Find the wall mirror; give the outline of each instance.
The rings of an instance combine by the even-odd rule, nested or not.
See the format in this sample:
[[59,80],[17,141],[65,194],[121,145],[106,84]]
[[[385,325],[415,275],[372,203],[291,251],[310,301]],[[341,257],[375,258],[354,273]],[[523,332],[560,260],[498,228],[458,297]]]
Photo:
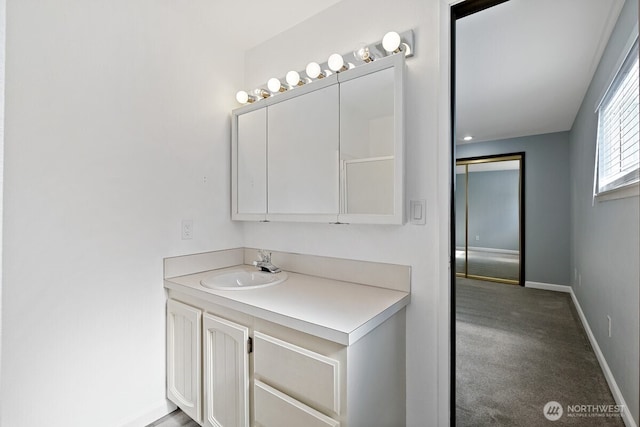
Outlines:
[[233,111],[232,120],[232,220],[322,222],[337,223],[402,224],[404,220],[404,112],[403,104],[404,54],[395,54],[306,84]]
[[234,159],[237,169],[237,191],[233,193],[233,202],[237,207],[237,211],[249,216],[256,215],[258,220],[266,211],[267,196],[266,179],[266,158],[267,150],[265,129],[267,125],[267,118],[266,109],[258,109],[246,113],[237,117],[237,126],[240,131],[237,135],[234,155]]
[[393,179],[394,141],[393,137],[394,123],[394,89],[393,69],[386,69],[343,83],[340,88],[340,147],[341,179],[343,194],[341,212],[346,213],[371,214],[393,214]]
[[[268,107],[267,151],[267,187],[268,201],[267,220],[295,220],[299,218],[309,220],[309,216],[317,216],[319,220],[334,221],[338,210],[338,164],[337,160],[338,142],[338,85],[334,84]],[[289,218],[292,214],[298,216]]]
[[521,284],[522,252],[522,154],[476,159],[464,159],[456,162],[456,274],[461,277],[466,277],[512,284]]
[[[377,62],[366,69],[366,74],[359,73],[347,74],[340,81],[340,184],[341,188],[340,213],[340,222],[403,223],[403,133],[403,67],[398,64]],[[404,59],[400,56],[388,59]]]

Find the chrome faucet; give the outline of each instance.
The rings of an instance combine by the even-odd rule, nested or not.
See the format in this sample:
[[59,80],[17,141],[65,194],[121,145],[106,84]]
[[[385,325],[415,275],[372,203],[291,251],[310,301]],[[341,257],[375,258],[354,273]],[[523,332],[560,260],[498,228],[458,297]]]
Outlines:
[[258,254],[259,260],[253,262],[253,265],[260,268],[263,272],[264,271],[272,273],[277,273],[281,272],[281,269],[272,264],[271,259],[271,252],[268,253],[263,250],[259,250]]

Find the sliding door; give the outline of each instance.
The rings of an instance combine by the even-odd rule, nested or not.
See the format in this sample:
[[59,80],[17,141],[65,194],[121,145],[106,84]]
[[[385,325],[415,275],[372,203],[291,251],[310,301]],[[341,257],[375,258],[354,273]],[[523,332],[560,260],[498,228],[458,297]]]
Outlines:
[[523,200],[522,172],[523,154],[462,160],[457,161],[456,189],[456,273],[460,276],[520,285],[523,280],[521,276],[523,239],[522,226]]
[[467,164],[456,164],[455,214],[456,223],[455,224],[456,246],[456,261],[455,266],[457,275],[466,277],[467,271]]

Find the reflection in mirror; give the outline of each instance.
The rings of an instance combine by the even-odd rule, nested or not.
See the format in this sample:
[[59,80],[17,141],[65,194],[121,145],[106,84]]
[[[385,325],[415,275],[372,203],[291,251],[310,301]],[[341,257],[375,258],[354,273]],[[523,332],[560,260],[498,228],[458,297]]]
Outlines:
[[456,219],[455,223],[456,245],[456,274],[466,274],[466,215],[467,179],[466,175],[467,165],[456,165],[455,202]]
[[342,191],[341,212],[353,214],[394,214],[394,68],[388,68],[340,84],[340,174]]
[[520,177],[520,159],[511,157],[479,160],[459,163],[456,175],[456,210],[457,214],[456,227],[457,241],[456,272],[466,277],[470,277],[515,284],[520,283],[520,205]]

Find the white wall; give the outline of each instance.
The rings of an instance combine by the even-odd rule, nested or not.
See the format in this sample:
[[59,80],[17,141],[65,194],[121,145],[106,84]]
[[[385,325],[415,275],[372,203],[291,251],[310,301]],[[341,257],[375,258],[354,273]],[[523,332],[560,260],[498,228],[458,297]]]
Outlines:
[[407,203],[409,199],[427,199],[427,226],[406,225],[402,226],[343,225],[272,223],[247,223],[244,227],[245,246],[295,252],[412,265],[412,300],[407,313],[407,426],[438,425],[438,404],[446,413],[448,396],[439,390],[439,361],[446,367],[447,361],[439,360],[438,330],[440,321],[447,323],[446,312],[441,305],[440,283],[447,281],[446,248],[447,233],[448,209],[446,197],[450,185],[446,181],[448,140],[438,140],[438,100],[439,3],[435,1],[413,0],[384,1],[346,0],[246,52],[245,61],[245,87],[261,86],[272,76],[282,77],[291,69],[302,70],[309,61],[324,62],[332,52],[346,53],[358,47],[358,43],[379,41],[387,31],[414,29],[416,37],[416,55],[408,60],[406,85]]
[[[138,425],[145,425],[144,413],[166,410],[164,366],[164,294],[162,286],[162,257],[241,245],[241,228],[229,219],[229,112],[234,106],[234,93],[242,84],[242,55],[229,48],[214,49],[213,43],[230,25],[220,20],[215,1],[203,0],[180,2],[169,0],[7,0],[6,119],[4,201],[1,414],[1,426],[117,426],[138,419]],[[185,218],[194,220],[194,240],[181,241],[180,221]]]
[[[438,138],[439,38],[439,2],[418,0],[383,1],[345,0],[242,56],[242,49],[214,47],[214,41],[225,37],[232,22],[220,14],[220,3],[210,1],[128,0],[8,0],[3,249],[2,323],[0,397],[2,426],[91,426],[145,425],[147,415],[166,412],[164,382],[164,299],[161,258],[168,256],[243,245],[411,265],[413,294],[408,313],[408,426],[434,425],[447,417],[446,385],[448,356],[438,339],[448,342],[446,307],[447,259],[448,140]],[[309,60],[324,60],[332,51],[347,52],[362,42],[376,41],[389,30],[415,30],[417,55],[408,61],[407,122],[407,199],[427,199],[427,226],[337,226],[317,224],[239,224],[229,221],[229,116],[236,89],[251,88],[292,68],[302,70]],[[194,219],[195,240],[181,241],[179,231],[181,218]]]

